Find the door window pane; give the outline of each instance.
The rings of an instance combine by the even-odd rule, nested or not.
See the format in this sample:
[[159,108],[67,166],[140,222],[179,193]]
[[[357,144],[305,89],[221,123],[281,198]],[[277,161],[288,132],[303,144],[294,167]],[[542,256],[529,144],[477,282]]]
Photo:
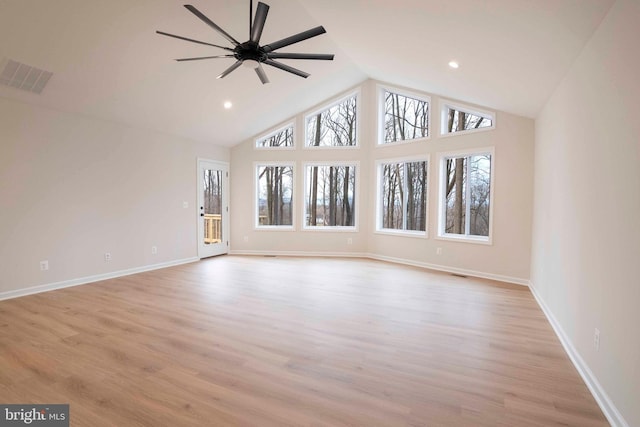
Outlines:
[[204,182],[204,207],[203,217],[204,225],[204,243],[208,245],[222,242],[222,185],[223,171],[217,170],[205,169],[203,178]]

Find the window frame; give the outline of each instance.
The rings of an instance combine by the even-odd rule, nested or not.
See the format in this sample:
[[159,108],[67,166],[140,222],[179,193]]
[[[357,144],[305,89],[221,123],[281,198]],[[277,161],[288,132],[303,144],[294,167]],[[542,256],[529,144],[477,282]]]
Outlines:
[[[496,130],[496,113],[492,111],[481,109],[460,103],[444,99],[440,99],[440,137],[446,137],[458,135],[463,135],[478,132]],[[453,109],[459,111],[478,116],[491,120],[492,124],[491,126],[474,129],[469,129],[461,131],[451,132],[448,131],[448,113],[449,109]]]
[[[315,232],[345,232],[354,233],[359,231],[359,211],[360,205],[359,201],[360,195],[360,161],[310,161],[303,163],[302,168],[304,176],[304,180],[302,211],[302,219],[301,230]],[[309,184],[308,179],[307,168],[315,166],[342,167],[355,167],[354,180],[355,178],[353,205],[353,209],[356,213],[354,216],[354,226],[306,226],[308,194],[306,192]]]
[[[272,130],[266,132],[255,138],[253,146],[255,150],[296,150],[296,124],[295,120],[291,120],[278,127],[272,128]],[[258,141],[270,138],[275,135],[287,129],[292,128],[292,147],[280,147],[262,146],[258,146]]]
[[[253,222],[255,231],[296,231],[296,174],[296,161],[254,161],[253,166],[254,196],[254,214]],[[292,168],[292,196],[293,200],[291,204],[292,225],[259,225],[259,219],[260,207],[259,200],[260,196],[259,175],[258,171],[260,167],[286,167],[288,166]]]
[[[432,115],[433,106],[431,96],[393,87],[392,86],[379,84],[377,87],[377,140],[376,147],[381,147],[394,146],[404,144],[417,143],[430,140],[433,128]],[[385,124],[385,92],[389,92],[409,98],[427,102],[428,104],[428,129],[427,136],[419,138],[406,140],[402,140],[390,142],[384,142]]]
[[[405,237],[428,238],[429,234],[430,217],[429,212],[430,205],[429,200],[430,196],[431,170],[430,154],[403,157],[378,159],[375,163],[376,173],[376,207],[375,226],[374,233],[377,234],[401,236]],[[382,168],[384,164],[403,163],[414,163],[423,161],[427,163],[427,177],[425,201],[425,231],[413,230],[388,229],[382,227],[383,217],[382,213],[383,205],[383,188],[384,190]]]
[[[362,98],[362,92],[360,87],[339,96],[335,97],[324,103],[319,107],[309,111],[303,115],[303,150],[349,150],[360,149],[361,145],[360,140],[361,130],[362,108],[361,102]],[[355,96],[356,100],[356,109],[355,144],[350,146],[315,146],[307,145],[307,126],[309,118],[330,109],[339,104]]]
[[[495,186],[495,147],[491,147],[471,148],[462,150],[442,152],[438,153],[439,177],[438,218],[436,239],[441,240],[453,241],[489,245],[493,245],[493,231],[494,233],[493,221],[495,208],[494,204]],[[447,183],[446,170],[446,160],[452,158],[468,157],[487,154],[491,156],[490,186],[489,207],[489,231],[488,236],[477,236],[464,234],[445,233],[446,221],[446,187]],[[466,219],[469,216],[465,215]]]

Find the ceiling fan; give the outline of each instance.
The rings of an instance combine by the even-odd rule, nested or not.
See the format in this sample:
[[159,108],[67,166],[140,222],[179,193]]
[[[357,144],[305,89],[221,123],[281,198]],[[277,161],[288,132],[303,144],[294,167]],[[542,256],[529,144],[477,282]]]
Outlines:
[[160,31],[155,32],[159,34],[195,43],[214,47],[228,51],[228,54],[223,55],[176,59],[176,61],[189,61],[219,58],[235,58],[236,62],[220,74],[217,79],[223,78],[242,65],[255,69],[256,73],[263,84],[270,83],[261,64],[269,65],[307,79],[310,74],[275,60],[277,59],[328,60],[334,60],[334,54],[279,53],[274,51],[282,48],[317,36],[327,32],[324,27],[320,26],[265,45],[260,46],[260,40],[264,27],[269,9],[268,4],[259,1],[254,20],[253,13],[253,0],[250,4],[249,25],[249,40],[243,43],[239,42],[192,5],[188,4],[183,6],[197,17],[219,33],[232,44],[233,48],[209,43]]

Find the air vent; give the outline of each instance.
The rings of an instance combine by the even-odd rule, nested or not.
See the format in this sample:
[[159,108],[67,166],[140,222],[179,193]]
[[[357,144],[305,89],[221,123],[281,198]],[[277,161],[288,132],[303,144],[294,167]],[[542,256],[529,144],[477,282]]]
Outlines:
[[30,66],[10,59],[5,59],[0,64],[0,84],[35,93],[40,94],[43,90],[51,77],[53,73]]

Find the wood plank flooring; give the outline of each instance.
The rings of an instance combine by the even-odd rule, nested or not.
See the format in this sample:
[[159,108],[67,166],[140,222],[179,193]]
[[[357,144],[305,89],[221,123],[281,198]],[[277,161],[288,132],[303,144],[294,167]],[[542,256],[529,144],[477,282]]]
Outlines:
[[186,265],[0,302],[0,403],[70,403],[71,426],[526,426],[604,426],[608,424],[527,288],[368,260],[224,256]]

